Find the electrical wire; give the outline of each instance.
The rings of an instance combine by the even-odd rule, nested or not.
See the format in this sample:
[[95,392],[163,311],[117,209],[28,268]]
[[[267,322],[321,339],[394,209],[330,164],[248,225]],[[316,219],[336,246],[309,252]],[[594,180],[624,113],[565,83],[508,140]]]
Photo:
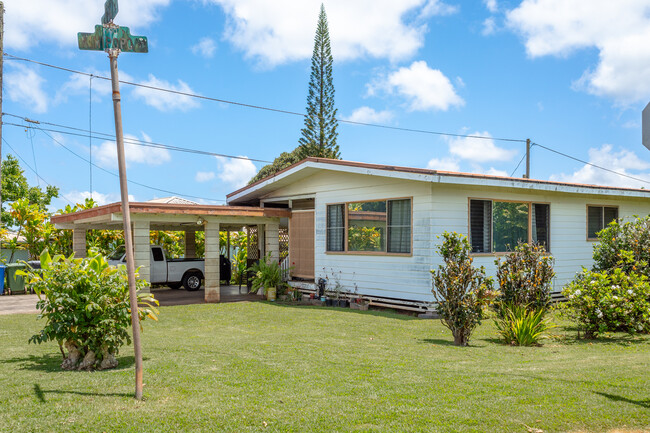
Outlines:
[[[26,167],[30,169],[35,175],[47,185],[51,187],[55,188],[54,186],[49,183],[37,173],[37,171],[28,164],[20,155],[7,141],[3,136],[2,140],[12,151],[23,163]],[[75,206],[76,204],[65,196],[64,194],[61,194],[61,197],[68,201],[71,205]]]
[[[526,153],[524,153],[524,154],[513,171],[512,172],[510,176],[511,177],[513,177],[515,173],[520,166],[523,161],[526,157]],[[529,148],[529,152],[531,148],[532,149],[533,146],[531,145]]]
[[533,144],[534,145],[544,149],[551,152],[584,164],[624,177],[637,181],[645,183],[650,184],[650,181],[646,180],[609,169],[580,159],[559,151],[553,149],[538,143],[531,143],[531,148]]
[[[224,154],[177,146],[168,145],[131,138],[125,137],[123,142],[141,146],[158,148],[182,152],[234,159],[247,160],[253,162],[269,164],[273,162],[259,159]],[[82,132],[83,134],[45,128],[37,128],[53,132],[74,136],[82,137],[101,140],[115,140],[115,136],[107,133],[97,132],[91,132],[85,129],[47,122],[35,120],[9,113],[2,113],[4,115],[21,119],[29,123],[34,124],[48,125],[61,128]],[[22,127],[23,128],[33,128],[32,126],[26,125],[21,125],[5,121],[5,125]]]
[[[193,93],[163,88],[145,84],[119,80],[119,82],[128,85],[184,96],[248,108],[304,117],[304,113],[239,102],[201,95]],[[518,142],[525,143],[526,139],[518,139],[466,134],[461,134],[419,129],[413,128],[409,128],[355,121],[340,118],[336,120],[341,123],[407,132],[445,136],[460,138],[469,138],[509,142]],[[91,76],[101,79],[110,81],[110,78],[46,63],[9,54],[5,52],[4,55],[9,58],[15,60],[28,62],[51,68],[82,75]]]
[[[224,202],[226,200],[220,200],[216,199],[190,195],[154,187],[132,180],[128,180],[129,183],[160,192],[177,196],[197,199],[209,201]],[[35,127],[49,137],[53,141],[80,159],[86,162],[92,164],[96,168],[106,173],[119,178],[118,174],[105,169],[91,162],[87,159],[72,150],[57,140],[51,135],[46,131],[41,128]]]

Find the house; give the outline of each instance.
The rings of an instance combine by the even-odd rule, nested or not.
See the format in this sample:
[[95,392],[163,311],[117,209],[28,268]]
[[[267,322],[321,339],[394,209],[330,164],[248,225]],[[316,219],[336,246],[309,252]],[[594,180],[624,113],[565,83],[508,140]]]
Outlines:
[[489,275],[496,274],[495,259],[505,254],[520,240],[543,243],[556,260],[553,290],[560,291],[581,269],[592,265],[592,249],[597,233],[612,220],[650,214],[650,190],[610,187],[451,172],[315,158],[308,158],[274,175],[227,195],[228,205],[286,209],[291,211],[288,223],[289,235],[289,255],[294,277],[293,285],[309,289],[320,278],[339,281],[346,290],[355,290],[379,302],[418,306],[433,301],[430,269],[436,269],[441,260],[435,249],[443,231],[454,231],[467,235],[471,242],[475,266],[485,266]]

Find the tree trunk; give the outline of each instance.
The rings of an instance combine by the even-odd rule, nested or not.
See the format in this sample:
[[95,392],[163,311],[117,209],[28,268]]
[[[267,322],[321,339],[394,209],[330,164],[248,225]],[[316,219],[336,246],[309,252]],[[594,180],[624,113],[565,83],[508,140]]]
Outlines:
[[453,332],[454,340],[454,345],[459,346],[467,346],[468,344],[468,339],[466,335],[465,336],[465,331],[464,329],[460,329]]
[[93,369],[96,362],[96,357],[95,353],[91,350],[89,350],[84,357],[82,362],[78,365],[78,370],[91,370]]
[[64,345],[68,352],[67,358],[65,358],[60,367],[65,370],[75,370],[79,361],[81,354],[76,346],[70,341],[66,341]]
[[102,349],[102,356],[103,358],[101,363],[99,367],[100,370],[109,369],[117,367],[118,363],[117,359],[115,358],[113,354],[109,353],[106,349]]

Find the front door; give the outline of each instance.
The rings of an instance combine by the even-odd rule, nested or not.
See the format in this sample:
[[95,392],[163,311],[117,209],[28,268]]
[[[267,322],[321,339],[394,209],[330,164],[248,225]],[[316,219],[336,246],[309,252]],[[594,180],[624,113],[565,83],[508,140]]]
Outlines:
[[289,223],[289,256],[293,269],[291,273],[294,277],[310,280],[314,279],[314,210],[292,211]]

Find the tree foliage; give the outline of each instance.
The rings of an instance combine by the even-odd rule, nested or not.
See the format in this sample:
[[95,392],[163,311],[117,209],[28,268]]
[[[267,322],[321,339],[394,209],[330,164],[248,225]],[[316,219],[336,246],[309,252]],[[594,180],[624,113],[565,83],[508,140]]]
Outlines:
[[432,292],[437,303],[437,312],[440,316],[443,324],[452,331],[455,345],[466,346],[473,331],[481,322],[484,317],[484,309],[496,295],[492,290],[493,281],[490,277],[486,277],[484,267],[475,268],[470,257],[471,247],[466,237],[455,232],[443,232],[443,242],[437,249],[443,259],[443,264],[439,266],[437,271],[432,270],[433,278],[433,288]]
[[47,207],[50,203],[52,198],[57,198],[60,190],[56,187],[48,185],[44,192],[39,186],[30,186],[17,159],[10,154],[2,161],[1,168],[2,207],[1,216],[1,220],[3,224],[9,227],[16,226],[16,221],[11,215],[9,210],[4,210],[11,207],[12,203],[20,199],[26,200],[28,204],[35,205],[42,212],[47,212]]

